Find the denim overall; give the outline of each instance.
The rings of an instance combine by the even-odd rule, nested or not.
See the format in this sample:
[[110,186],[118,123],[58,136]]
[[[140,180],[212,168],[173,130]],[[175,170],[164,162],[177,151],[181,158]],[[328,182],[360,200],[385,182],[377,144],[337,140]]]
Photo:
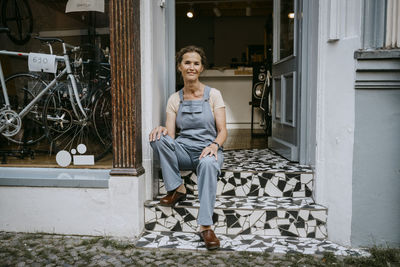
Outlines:
[[173,191],[182,184],[182,179],[180,174],[180,170],[195,170],[197,174],[200,205],[199,213],[197,221],[199,225],[207,226],[213,224],[212,218],[216,196],[217,181],[223,161],[222,147],[218,151],[218,161],[212,156],[207,156],[199,160],[202,150],[213,142],[217,135],[215,120],[210,107],[209,100],[210,88],[206,86],[204,90],[204,95],[202,100],[183,100],[183,89],[179,91],[180,103],[176,119],[176,124],[180,131],[180,135],[174,140],[169,135],[163,136],[158,140],[150,142],[155,153],[159,158],[165,186],[167,191]]

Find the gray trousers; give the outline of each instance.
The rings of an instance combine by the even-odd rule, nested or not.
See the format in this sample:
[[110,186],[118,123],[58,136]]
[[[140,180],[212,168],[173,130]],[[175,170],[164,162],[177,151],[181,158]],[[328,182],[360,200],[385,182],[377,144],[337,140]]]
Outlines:
[[178,142],[167,135],[155,141],[150,142],[152,148],[159,159],[165,186],[167,191],[173,191],[183,183],[180,173],[180,170],[196,170],[198,181],[198,188],[200,204],[199,214],[197,220],[199,225],[207,226],[213,224],[212,218],[216,197],[217,181],[223,161],[223,155],[222,150],[218,150],[218,162],[214,156],[208,156],[198,160],[202,150],[197,149],[193,149],[193,147],[178,143]]

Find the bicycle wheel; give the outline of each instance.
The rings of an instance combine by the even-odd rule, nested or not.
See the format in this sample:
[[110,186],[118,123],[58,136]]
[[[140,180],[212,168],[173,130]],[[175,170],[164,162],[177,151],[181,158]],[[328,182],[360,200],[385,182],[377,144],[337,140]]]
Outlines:
[[31,10],[27,0],[3,0],[2,5],[2,22],[5,27],[9,28],[10,32],[6,35],[15,43],[19,45],[23,45],[29,41],[33,28],[33,18]]
[[[93,155],[97,161],[104,153],[107,148],[102,142],[97,135],[94,126],[92,112],[93,100],[88,96],[83,95],[81,102],[88,117],[77,116],[72,109],[68,87],[66,83],[61,83],[52,92],[47,99],[43,111],[43,122],[51,144],[51,152],[55,153],[64,149],[74,155],[79,155],[83,154],[88,155]],[[77,148],[82,144],[86,147],[83,151]]]
[[[38,75],[27,73],[17,73],[5,79],[5,82],[10,102],[10,108],[14,111],[18,113],[30,103],[38,93],[42,91],[47,85]],[[33,107],[22,119],[22,126],[19,132],[13,136],[4,136],[10,141],[16,144],[23,145],[32,145],[37,143],[46,137],[44,127],[43,129],[42,115],[44,100],[45,97],[42,98]],[[1,89],[0,92],[0,98],[2,102],[1,108],[4,104],[4,97]]]
[[98,137],[104,146],[105,148],[103,155],[99,155],[99,159],[103,157],[111,151],[112,145],[112,121],[111,98],[111,91],[109,87],[100,93],[99,97],[95,101],[93,109],[93,118],[94,128]]

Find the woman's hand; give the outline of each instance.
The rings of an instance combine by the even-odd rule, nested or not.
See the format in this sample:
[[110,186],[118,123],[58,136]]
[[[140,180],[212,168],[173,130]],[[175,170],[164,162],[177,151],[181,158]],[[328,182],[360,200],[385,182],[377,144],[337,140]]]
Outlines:
[[211,156],[214,155],[216,160],[218,160],[218,146],[215,144],[213,143],[208,146],[204,148],[199,158],[200,159],[209,155]]
[[161,134],[165,135],[164,136],[168,134],[168,132],[167,128],[162,126],[157,126],[159,127],[154,128],[151,132],[149,136],[149,140],[152,141],[159,140],[161,138]]

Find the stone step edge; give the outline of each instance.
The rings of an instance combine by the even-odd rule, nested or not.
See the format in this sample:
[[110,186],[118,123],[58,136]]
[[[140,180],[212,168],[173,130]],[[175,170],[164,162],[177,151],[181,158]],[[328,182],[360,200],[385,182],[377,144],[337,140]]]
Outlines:
[[[259,173],[278,174],[300,174],[310,174],[315,175],[315,172],[313,171],[305,171],[293,172],[277,170],[240,170],[221,168],[221,172],[225,172],[248,173]],[[187,173],[182,175],[187,175],[191,172],[195,173],[193,172],[195,171],[181,171],[181,173],[183,172]],[[157,178],[162,179],[161,175]]]
[[[314,204],[318,206],[317,208],[311,207],[307,208],[303,207],[299,208],[295,207],[291,208],[274,208],[270,207],[265,209],[256,208],[258,209],[248,208],[226,207],[227,208],[219,207],[215,207],[215,209],[234,210],[260,210],[267,211],[288,210],[292,211],[303,210],[328,210],[328,208],[322,205],[315,203],[313,199],[310,197],[300,197],[296,200],[304,199],[311,199],[312,201],[313,202],[309,204]],[[160,205],[158,202],[156,203],[151,203],[153,202],[158,201],[162,198],[159,196],[154,200],[146,200],[144,203],[144,207],[150,208],[151,207],[159,206],[167,208],[169,208],[170,207]],[[173,208],[192,208],[199,209],[199,206],[197,206],[181,204],[182,203],[178,201]],[[196,196],[193,198],[188,198],[184,201],[181,201],[184,202],[198,202],[198,197]],[[228,198],[225,196],[217,196],[217,200],[220,198]],[[266,198],[274,199],[281,198],[279,197],[268,197]],[[236,198],[240,198],[245,199],[249,197],[234,197]],[[295,200],[297,198],[290,198]]]
[[[307,199],[312,199],[314,203],[318,205],[322,206],[324,205],[317,204],[312,196],[310,197],[285,197],[267,196],[263,196],[263,198],[277,199],[282,198],[289,198],[294,200]],[[259,196],[235,196],[221,195],[217,195],[216,197],[217,199],[222,198],[220,199],[233,197],[236,198],[240,199],[257,198],[255,197],[259,198]],[[198,195],[188,194],[186,196],[186,200],[196,200],[200,197]],[[165,194],[158,194],[155,199],[150,200],[146,200],[146,202],[155,201],[159,200],[165,196]]]
[[[369,257],[370,253],[362,249],[352,248],[339,245],[326,239],[299,237],[270,236],[254,234],[250,235],[238,235],[216,234],[221,242],[221,246],[220,251],[233,252],[243,251],[264,253],[264,252],[285,254],[290,253],[297,253],[313,255],[322,254],[326,252],[330,252],[337,256],[354,256]],[[207,250],[196,233],[175,232],[167,231],[156,231],[144,230],[135,243],[135,247],[152,248],[161,249],[166,246],[171,248],[186,250]],[[167,239],[166,245],[161,245],[153,241],[145,240],[146,236],[157,236],[159,241]],[[267,241],[275,241],[275,243],[270,243],[269,246],[257,246],[257,242],[264,244]],[[253,240],[254,244],[248,244]]]
[[[327,240],[327,238],[326,237],[322,238],[310,237],[298,237],[290,236],[278,235],[280,236],[275,235],[271,235],[251,234],[244,234],[240,233],[235,235],[236,234],[227,234],[219,233],[215,232],[215,228],[213,231],[214,231],[216,236],[235,237],[241,236],[241,237],[245,236],[246,237],[250,236],[266,238],[270,238],[281,239],[281,238],[288,239],[309,239],[322,241],[323,240]],[[179,233],[184,234],[197,235],[200,239],[199,232],[200,231],[194,232],[179,230],[181,231],[163,231],[149,230],[145,229],[144,232],[153,233],[159,233],[163,234],[170,233]],[[200,229],[199,225],[197,227]]]

